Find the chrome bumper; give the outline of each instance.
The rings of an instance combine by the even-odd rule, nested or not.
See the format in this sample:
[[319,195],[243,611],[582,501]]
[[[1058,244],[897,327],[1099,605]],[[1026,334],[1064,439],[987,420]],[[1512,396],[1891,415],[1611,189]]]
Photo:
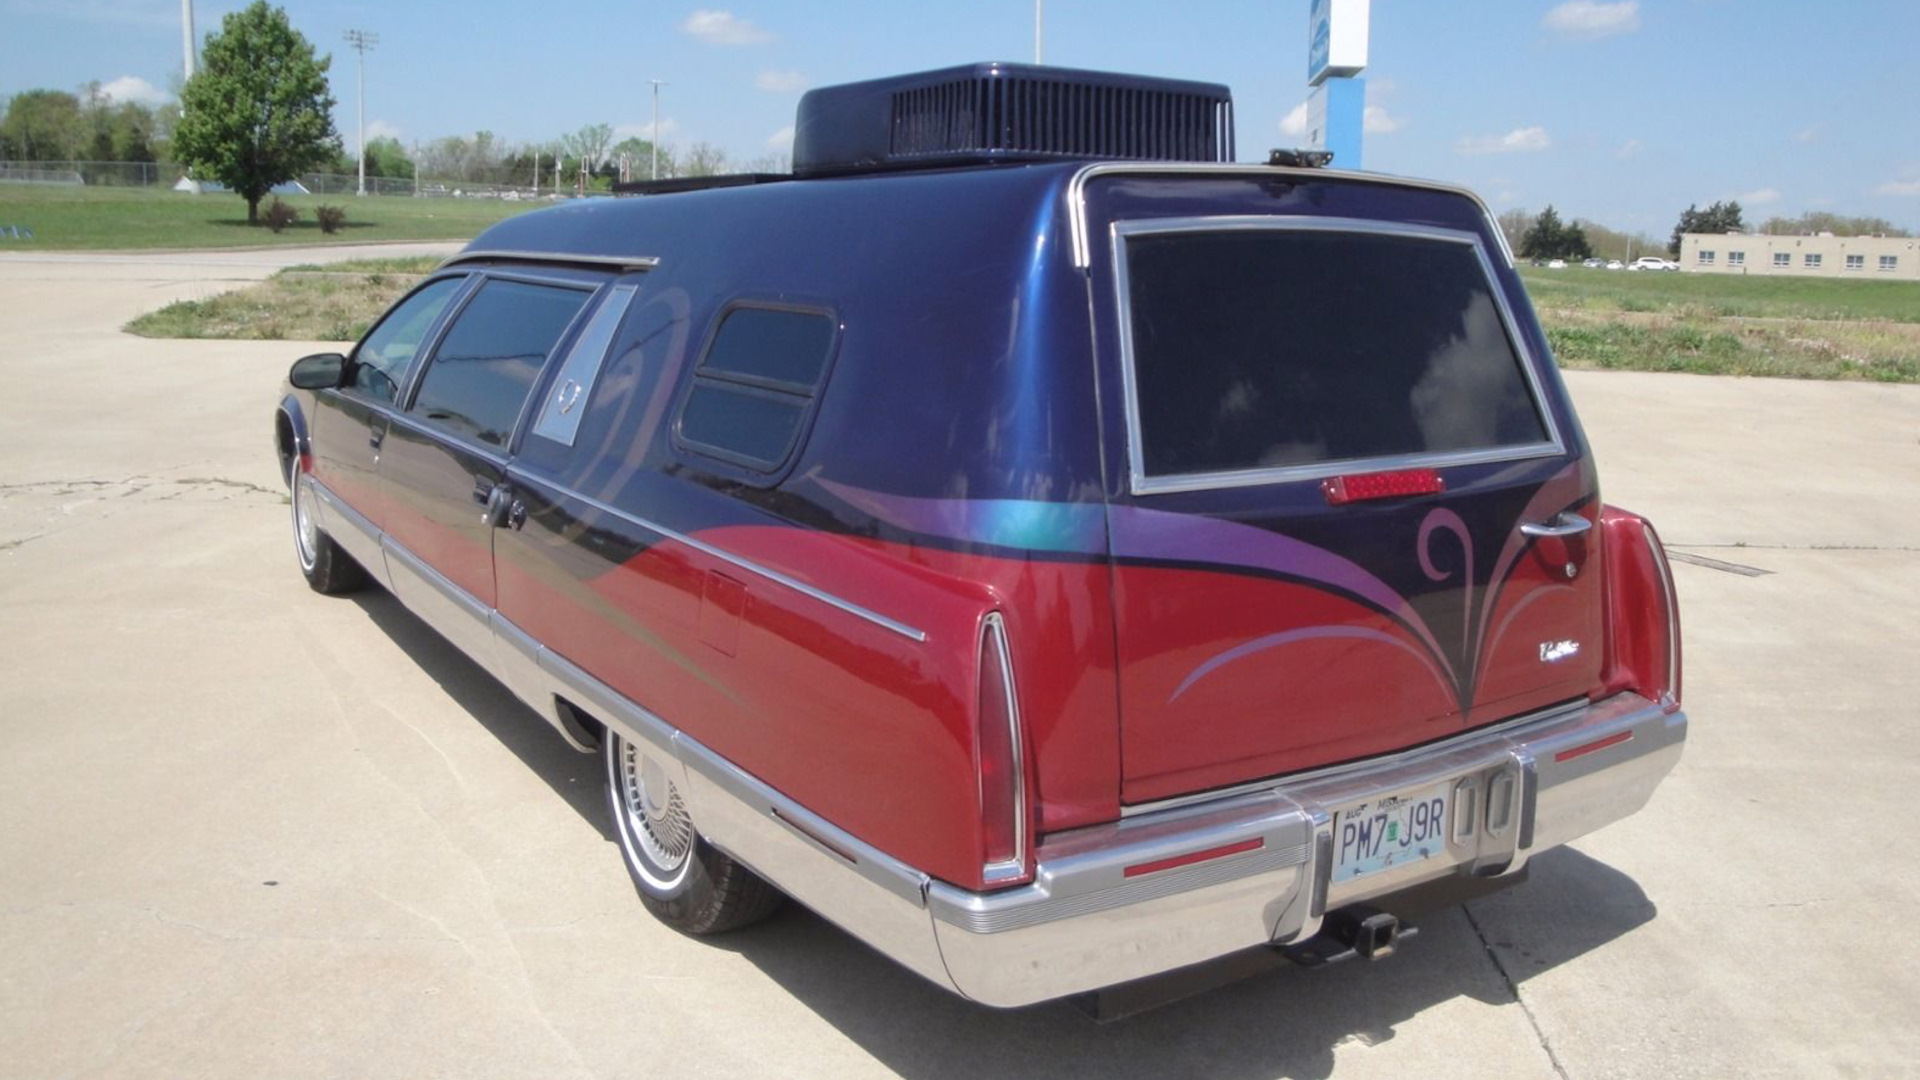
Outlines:
[[[982,895],[931,882],[927,900],[944,965],[956,991],[985,1004],[1015,1007],[1156,974],[1264,944],[1286,944],[1312,937],[1329,910],[1453,875],[1488,877],[1516,872],[1534,855],[1638,811],[1681,755],[1687,719],[1635,695],[1623,696],[1461,736],[1430,747],[1280,782],[1270,788],[1177,806],[1050,838],[1038,848],[1036,880],[1024,887]],[[1422,862],[1333,883],[1334,815],[1347,806],[1447,784],[1453,808],[1446,851]],[[1156,871],[1142,868],[1221,850],[1231,853]]]

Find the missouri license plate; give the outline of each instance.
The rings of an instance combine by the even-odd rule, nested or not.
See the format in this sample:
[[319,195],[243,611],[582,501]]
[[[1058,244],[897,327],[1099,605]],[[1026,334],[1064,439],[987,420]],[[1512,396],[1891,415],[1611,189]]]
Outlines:
[[1444,783],[1419,792],[1358,804],[1335,815],[1335,856],[1332,882],[1339,883],[1391,868],[1418,862],[1443,852],[1447,843],[1448,785]]

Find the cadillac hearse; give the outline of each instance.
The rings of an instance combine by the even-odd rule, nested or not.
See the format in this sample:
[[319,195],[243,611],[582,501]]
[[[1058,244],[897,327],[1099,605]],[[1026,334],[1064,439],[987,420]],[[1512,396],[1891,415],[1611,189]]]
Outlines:
[[659,919],[694,935],[743,926],[790,896],[937,985],[991,1006],[1022,1006],[1255,952],[1313,962],[1390,953],[1414,903],[1517,882],[1535,856],[1639,810],[1681,755],[1680,633],[1668,562],[1648,522],[1602,502],[1595,463],[1500,230],[1476,196],[1446,185],[1338,170],[1300,152],[1234,164],[1231,96],[1214,85],[999,63],[815,90],[801,102],[791,173],[666,182],[514,217],[492,227],[391,308],[349,354],[300,359],[273,416],[300,569],[322,594],[376,582],[463,650],[581,752],[602,755],[611,823],[642,901]]

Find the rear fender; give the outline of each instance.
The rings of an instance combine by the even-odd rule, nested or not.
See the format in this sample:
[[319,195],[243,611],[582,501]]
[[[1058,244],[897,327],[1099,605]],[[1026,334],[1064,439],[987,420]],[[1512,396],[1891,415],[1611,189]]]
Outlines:
[[1628,689],[1663,704],[1670,712],[1678,709],[1681,692],[1681,629],[1671,570],[1657,533],[1646,519],[1618,507],[1606,506],[1599,519],[1607,584],[1607,658],[1595,701]]

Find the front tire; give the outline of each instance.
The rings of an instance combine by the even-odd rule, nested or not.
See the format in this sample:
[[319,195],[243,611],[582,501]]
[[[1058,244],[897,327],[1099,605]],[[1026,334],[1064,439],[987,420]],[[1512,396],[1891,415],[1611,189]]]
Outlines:
[[781,892],[700,837],[694,826],[672,762],[658,760],[646,746],[626,740],[609,730],[602,739],[610,816],[625,863],[645,907],[658,919],[689,935],[715,934],[739,928],[763,919],[781,904]]
[[364,585],[367,579],[364,569],[342,550],[319,525],[314,506],[316,500],[310,475],[295,464],[291,497],[294,544],[299,565],[310,587],[322,594],[333,595],[351,591]]

